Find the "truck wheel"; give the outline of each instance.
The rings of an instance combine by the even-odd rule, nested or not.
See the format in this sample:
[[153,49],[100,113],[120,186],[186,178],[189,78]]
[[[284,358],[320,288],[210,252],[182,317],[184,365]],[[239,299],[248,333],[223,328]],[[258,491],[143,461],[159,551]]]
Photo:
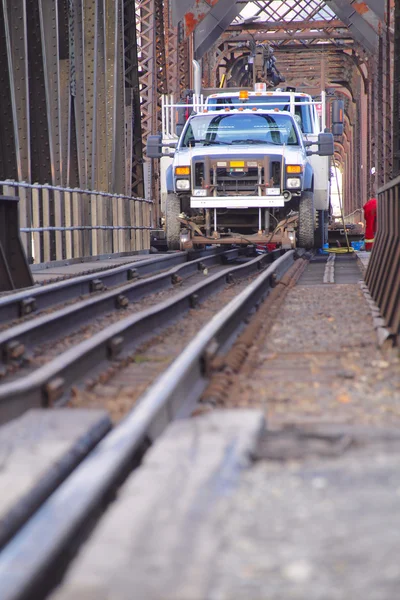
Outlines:
[[177,195],[172,193],[167,195],[165,212],[166,220],[165,222],[166,226],[166,237],[168,249],[173,250],[179,250],[180,246],[180,223],[178,219],[180,212],[180,199]]
[[299,247],[307,249],[314,248],[314,196],[313,192],[307,191],[302,194],[300,199],[299,208],[298,238]]
[[324,244],[328,242],[328,210],[317,210],[317,228],[315,232],[315,248],[322,248]]

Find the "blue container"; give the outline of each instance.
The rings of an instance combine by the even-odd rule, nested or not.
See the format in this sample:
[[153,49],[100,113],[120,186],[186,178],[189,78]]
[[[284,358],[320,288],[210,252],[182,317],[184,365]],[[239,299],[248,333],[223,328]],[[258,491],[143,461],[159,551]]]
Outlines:
[[353,241],[351,242],[351,246],[354,250],[359,251],[364,250],[364,240],[360,240],[362,241]]

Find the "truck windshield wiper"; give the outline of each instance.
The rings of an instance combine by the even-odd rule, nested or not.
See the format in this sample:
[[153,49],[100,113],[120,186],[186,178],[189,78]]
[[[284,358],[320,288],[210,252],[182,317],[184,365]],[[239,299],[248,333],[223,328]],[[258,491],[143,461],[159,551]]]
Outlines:
[[215,144],[216,145],[229,145],[232,143],[227,141],[226,142],[222,141],[213,140],[201,139],[190,139],[187,143],[185,147],[189,147],[192,145],[198,144],[211,145]]
[[236,140],[232,140],[232,144],[237,144],[241,143],[246,144],[262,144],[271,143],[262,140],[256,139],[240,139]]
[[219,145],[229,145],[232,143],[227,141],[208,140],[202,140],[202,142],[206,145],[216,144]]

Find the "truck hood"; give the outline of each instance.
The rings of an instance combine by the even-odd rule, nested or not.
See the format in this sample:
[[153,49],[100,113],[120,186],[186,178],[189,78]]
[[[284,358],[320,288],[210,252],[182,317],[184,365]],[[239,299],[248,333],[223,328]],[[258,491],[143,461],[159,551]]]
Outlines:
[[248,155],[255,156],[265,156],[267,155],[280,156],[284,153],[285,159],[287,164],[303,164],[305,159],[305,153],[300,147],[282,146],[270,144],[263,145],[253,144],[244,144],[236,146],[222,145],[213,145],[205,147],[178,149],[175,153],[173,161],[173,166],[189,166],[191,162],[192,157],[209,155],[216,156],[220,155],[226,157],[237,157],[244,158]]

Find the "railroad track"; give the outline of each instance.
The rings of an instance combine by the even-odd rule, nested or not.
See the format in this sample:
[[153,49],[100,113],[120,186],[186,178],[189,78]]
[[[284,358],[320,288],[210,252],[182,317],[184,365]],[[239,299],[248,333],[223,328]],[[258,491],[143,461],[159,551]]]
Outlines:
[[[136,278],[132,277],[131,269],[116,273],[105,274],[106,281],[115,283],[122,276],[125,284],[119,285],[108,291],[104,281],[95,281],[97,294],[90,294],[85,298],[79,301],[80,295],[73,304],[68,304],[50,313],[45,312],[28,320],[23,320],[0,332],[0,361],[12,369],[22,363],[29,350],[42,344],[63,336],[67,336],[83,324],[86,324],[107,313],[119,310],[121,315],[132,301],[136,302],[144,297],[174,286],[184,278],[191,276],[200,270],[236,260],[239,255],[238,249],[229,251],[213,253],[208,256],[184,262],[185,256],[173,256],[171,260],[153,262],[149,265],[141,265],[145,275],[150,267],[163,273],[137,281],[140,269],[135,270]],[[84,285],[89,285],[94,292],[93,281],[85,280]],[[165,271],[165,266],[172,263],[177,265]],[[125,283],[125,275],[134,280],[129,283]],[[50,302],[53,297],[48,291],[46,298]],[[7,368],[3,368],[3,376],[7,374]],[[16,302],[8,301],[15,308]],[[73,291],[77,289],[78,284],[73,285]],[[68,292],[72,293],[71,289],[67,287]],[[58,287],[55,294],[58,295]]]
[[223,254],[221,249],[189,252],[179,252],[133,262],[111,268],[107,267],[101,270],[92,271],[53,283],[36,286],[20,292],[0,296],[0,324],[8,326],[11,321],[36,314],[57,305],[76,300],[83,296],[103,291],[109,288],[122,285],[130,281],[162,271],[194,260]]
[[[184,278],[199,272],[203,273],[207,268],[238,259],[238,250],[230,250],[222,253],[215,253],[174,267],[167,272],[108,291],[59,310],[19,324],[0,333],[0,345],[3,375],[13,378],[0,384],[0,421],[4,422],[20,414],[29,408],[65,404],[70,397],[71,390],[104,372],[110,365],[122,360],[147,338],[176,320],[207,297],[221,289],[236,278],[242,278],[256,273],[276,258],[280,251],[255,258],[237,266],[230,265],[219,267],[219,272],[183,290],[174,289]],[[171,298],[146,308],[148,301],[147,295],[168,289],[173,289]],[[77,332],[68,343],[67,336],[81,324],[86,324],[84,332]],[[135,305],[128,306],[132,300],[142,299],[139,312]],[[96,329],[87,329],[87,323],[97,318]],[[56,346],[56,339],[65,340]],[[131,314],[125,314],[132,308]]]
[[[77,539],[82,542],[81,533],[102,511],[117,487],[140,460],[147,447],[157,438],[172,420],[191,414],[211,378],[210,363],[220,352],[225,354],[243,328],[246,321],[289,269],[297,269],[304,261],[295,261],[296,255],[293,250],[280,256],[264,255],[214,275],[163,303],[115,324],[80,345],[79,352],[76,347],[24,379],[0,386],[1,405],[18,403],[21,410],[27,397],[42,403],[44,386],[52,384],[57,392],[56,382],[62,380],[62,397],[74,377],[85,376],[96,365],[110,358],[110,348],[128,351],[132,340],[149,325],[153,328],[195,305],[234,278],[258,274],[243,290],[209,320],[169,367],[148,389],[128,416],[111,431],[48,499],[4,549],[0,556],[0,597],[4,600],[31,598],[44,598],[65,564],[66,553],[74,551]],[[22,577],[18,566],[23,559],[24,572]]]

